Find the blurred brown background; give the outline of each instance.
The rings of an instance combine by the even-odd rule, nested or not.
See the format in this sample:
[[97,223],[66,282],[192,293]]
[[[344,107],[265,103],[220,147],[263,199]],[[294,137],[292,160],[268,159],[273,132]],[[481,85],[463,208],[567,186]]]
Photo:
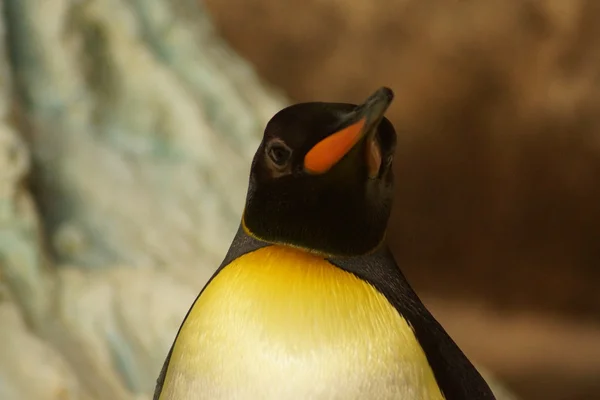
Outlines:
[[207,0],[207,4],[222,36],[270,82],[284,89],[296,102],[313,100],[359,102],[378,86],[390,86],[397,94],[390,115],[399,133],[396,206],[391,224],[390,241],[397,258],[420,293],[466,352],[484,363],[526,399],[600,399],[600,122],[600,2],[593,0],[454,0],[402,0],[366,1],[312,0],[277,2],[262,0]]

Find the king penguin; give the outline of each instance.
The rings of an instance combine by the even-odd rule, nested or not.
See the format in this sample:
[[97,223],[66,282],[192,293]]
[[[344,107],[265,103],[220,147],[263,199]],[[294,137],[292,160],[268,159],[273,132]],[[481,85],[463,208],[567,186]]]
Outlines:
[[181,325],[158,378],[153,400],[247,399],[274,400],[349,400],[353,399],[384,400],[486,400],[495,398],[485,380],[423,304],[401,272],[384,241],[393,198],[392,164],[396,140],[395,128],[384,115],[394,96],[390,88],[382,87],[360,104],[313,102],[295,104],[280,111],[267,123],[262,140],[252,162],[247,197],[239,229],[222,263],[197,297]]

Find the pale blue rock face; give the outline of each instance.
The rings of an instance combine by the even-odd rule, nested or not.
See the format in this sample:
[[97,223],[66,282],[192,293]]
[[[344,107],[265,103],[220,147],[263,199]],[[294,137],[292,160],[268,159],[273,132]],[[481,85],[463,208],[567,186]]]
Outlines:
[[[287,103],[261,84],[250,67],[217,38],[201,2],[185,2],[97,0],[88,2],[9,0],[3,2],[0,72],[0,286],[7,295],[0,299],[0,306],[11,310],[13,317],[2,320],[2,335],[7,339],[0,343],[0,396],[1,400],[59,399],[132,399],[151,394],[164,357],[190,302],[222,258],[237,227],[245,195],[249,162],[265,122]],[[12,102],[17,102],[23,124],[15,125],[9,114]],[[15,342],[25,354],[16,361]],[[22,185],[29,175],[33,177],[33,186]]]

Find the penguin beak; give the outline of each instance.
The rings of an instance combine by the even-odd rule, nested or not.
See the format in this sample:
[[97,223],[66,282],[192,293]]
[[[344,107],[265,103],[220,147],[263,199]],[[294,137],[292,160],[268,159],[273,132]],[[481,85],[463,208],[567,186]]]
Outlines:
[[376,136],[377,128],[394,97],[392,90],[386,87],[382,87],[375,92],[362,104],[356,107],[350,116],[348,123],[341,129],[317,143],[306,155],[304,161],[304,170],[312,174],[321,174],[327,172],[343,158],[359,143],[365,141],[365,161],[367,166],[369,177],[373,178],[378,175],[381,164],[381,150]]

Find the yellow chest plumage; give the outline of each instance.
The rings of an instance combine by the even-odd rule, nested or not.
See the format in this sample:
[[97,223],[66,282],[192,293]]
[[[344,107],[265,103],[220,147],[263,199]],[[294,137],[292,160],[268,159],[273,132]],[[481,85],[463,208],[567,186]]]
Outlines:
[[270,246],[242,256],[223,269],[206,288],[194,305],[182,327],[172,353],[160,400],[232,399],[362,399],[439,400],[443,399],[427,360],[411,328],[384,296],[369,284],[334,266],[322,258],[302,251],[280,246]]

